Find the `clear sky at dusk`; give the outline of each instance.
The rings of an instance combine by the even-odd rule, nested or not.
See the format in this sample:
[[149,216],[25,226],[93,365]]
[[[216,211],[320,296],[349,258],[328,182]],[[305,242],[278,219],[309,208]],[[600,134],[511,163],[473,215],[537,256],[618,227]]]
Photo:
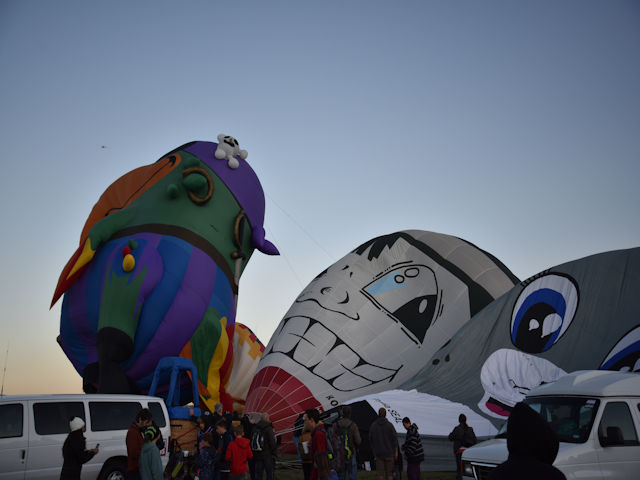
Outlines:
[[123,173],[154,161],[168,151],[191,140],[215,141],[219,132],[236,136],[266,190],[266,235],[283,253],[278,258],[255,253],[241,280],[237,321],[248,325],[265,344],[296,296],[316,274],[371,237],[405,229],[422,229],[459,236],[492,253],[522,279],[554,265],[598,252],[640,246],[640,2],[575,0],[533,1],[212,1],[71,1],[0,0],[0,143],[2,147],[0,293],[0,367],[9,346],[4,393],[80,392],[81,381],[56,343],[61,302],[48,310],[60,271],[77,246],[84,220],[104,189]]

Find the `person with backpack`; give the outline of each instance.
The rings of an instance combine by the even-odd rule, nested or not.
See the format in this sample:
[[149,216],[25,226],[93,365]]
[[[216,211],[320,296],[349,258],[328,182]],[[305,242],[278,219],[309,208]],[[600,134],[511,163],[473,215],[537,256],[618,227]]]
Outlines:
[[380,408],[378,412],[378,417],[371,425],[369,431],[369,439],[371,447],[376,462],[377,480],[392,480],[395,461],[398,459],[397,436],[394,426],[386,419],[386,408]]
[[275,465],[276,448],[277,448],[274,430],[268,415],[265,411],[261,416],[261,418],[254,426],[251,439],[251,448],[255,462],[255,480],[262,480],[263,476],[263,472],[266,473],[266,480],[273,480]]
[[312,438],[309,452],[313,461],[313,465],[311,473],[311,480],[327,480],[331,471],[328,449],[328,441],[324,425],[320,420],[320,415],[318,410],[314,408],[306,410],[306,424],[311,433]]
[[456,460],[456,480],[462,480],[462,463],[461,459],[463,451],[467,448],[475,444],[477,441],[473,428],[467,425],[465,414],[459,414],[459,423],[448,436],[449,440],[453,442],[453,449]]
[[142,435],[144,441],[139,458],[139,472],[141,480],[163,480],[163,467],[160,453],[155,442],[158,440],[159,433],[159,429],[153,426],[147,426]]
[[341,417],[333,426],[334,434],[339,438],[339,444],[343,454],[344,460],[344,466],[341,471],[337,471],[339,480],[345,480],[348,476],[350,480],[355,480],[357,476],[357,468],[356,451],[361,443],[361,437],[357,424],[351,420],[351,407],[347,405],[341,407]]
[[424,459],[424,452],[421,439],[419,434],[417,425],[412,423],[408,417],[404,417],[402,421],[403,425],[407,431],[405,442],[403,443],[402,448],[407,461],[407,476],[408,480],[420,480],[420,464]]

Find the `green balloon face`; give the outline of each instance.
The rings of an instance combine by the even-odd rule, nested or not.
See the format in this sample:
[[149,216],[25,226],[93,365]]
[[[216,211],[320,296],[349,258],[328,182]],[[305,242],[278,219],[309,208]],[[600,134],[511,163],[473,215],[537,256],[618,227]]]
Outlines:
[[125,227],[131,227],[147,225],[166,226],[166,233],[182,237],[192,243],[207,242],[209,249],[216,249],[233,271],[236,267],[236,258],[241,257],[241,269],[243,269],[254,250],[251,244],[251,228],[237,200],[225,184],[206,164],[187,152],[179,151],[182,159],[179,165],[131,204],[130,208],[136,210],[133,217]]

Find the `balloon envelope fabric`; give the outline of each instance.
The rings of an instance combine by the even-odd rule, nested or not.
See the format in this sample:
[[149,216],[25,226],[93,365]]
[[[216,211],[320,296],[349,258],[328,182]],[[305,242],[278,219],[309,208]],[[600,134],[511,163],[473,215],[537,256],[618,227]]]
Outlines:
[[518,284],[509,292],[485,308],[454,336],[413,379],[403,385],[404,390],[412,388],[467,405],[499,426],[508,417],[513,406],[532,389],[542,384],[551,382],[572,371],[599,369],[640,372],[640,304],[637,299],[640,288],[640,247],[597,254],[550,268]]
[[452,236],[419,230],[408,230],[378,237],[368,241],[322,272],[300,293],[271,338],[250,389],[246,407],[247,411],[268,412],[276,429],[287,429],[301,411],[313,407],[327,409],[359,396],[392,389],[410,378],[477,312],[514,286],[518,279],[497,259],[466,241]]
[[232,400],[226,389],[233,363],[233,339],[239,278],[255,248],[270,255],[278,251],[264,236],[264,193],[255,173],[243,158],[237,158],[233,168],[227,158],[216,159],[218,144],[211,142],[190,142],[165,155],[153,164],[133,170],[112,184],[95,205],[82,231],[79,247],[62,271],[52,304],[63,294],[59,343],[83,379],[86,390],[107,393],[124,393],[148,389],[156,365],[161,357],[178,355],[192,359],[197,368],[200,395],[209,408],[221,400],[231,410]]

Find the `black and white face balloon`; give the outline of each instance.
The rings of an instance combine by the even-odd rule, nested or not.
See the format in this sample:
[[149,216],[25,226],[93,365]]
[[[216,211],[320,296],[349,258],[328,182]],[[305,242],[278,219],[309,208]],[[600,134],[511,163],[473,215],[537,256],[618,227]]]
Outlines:
[[[261,409],[279,391],[280,407],[300,411],[303,404],[328,408],[362,395],[392,389],[413,376],[476,312],[512,287],[518,279],[493,257],[461,239],[431,232],[405,231],[377,238],[365,243],[318,275],[300,294],[281,322],[265,351],[247,401],[248,408]],[[297,382],[288,381],[284,372],[304,386],[305,395],[298,400],[296,406],[290,405],[291,394],[284,391]],[[269,414],[277,420],[282,417],[276,401]],[[263,402],[258,401],[268,390],[272,394]],[[269,368],[271,373],[267,375],[259,372]]]

